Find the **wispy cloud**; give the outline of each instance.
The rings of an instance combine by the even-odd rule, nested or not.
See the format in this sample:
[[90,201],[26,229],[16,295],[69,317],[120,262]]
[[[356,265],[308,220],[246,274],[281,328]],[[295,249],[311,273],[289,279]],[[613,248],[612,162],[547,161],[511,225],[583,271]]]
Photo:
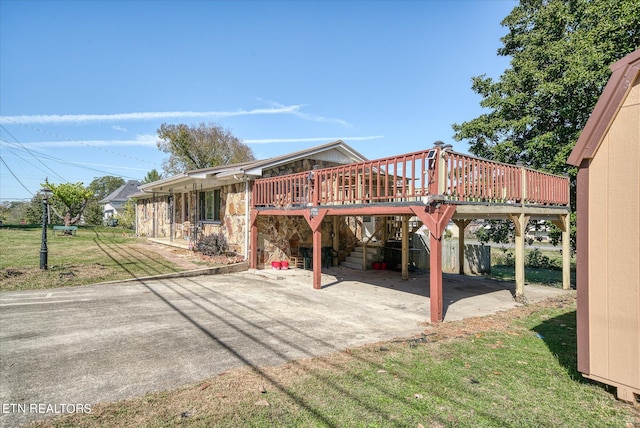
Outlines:
[[246,139],[241,141],[246,144],[270,144],[283,143],[306,142],[327,142],[339,140],[342,140],[346,142],[353,141],[361,141],[379,139],[384,138],[384,136],[369,136],[326,138],[322,137],[304,138],[281,138],[259,139]]
[[74,123],[78,124],[85,123],[124,121],[144,121],[179,118],[217,118],[252,115],[291,114],[297,114],[299,109],[303,105],[296,105],[286,106],[280,105],[276,107],[249,110],[200,112],[190,111],[154,112],[119,113],[113,114],[86,114],[64,115],[32,115],[0,116],[0,123],[13,124],[67,124]]
[[[318,115],[311,114],[300,111],[301,108],[307,105],[298,105],[297,108],[289,112],[291,114],[302,119],[316,122],[329,123],[334,123],[339,124],[346,127],[353,127],[353,125],[346,121],[342,119],[336,118],[330,118]],[[273,101],[265,101],[276,108],[286,108],[287,106],[281,104]]]
[[115,146],[147,146],[156,147],[156,142],[158,141],[158,137],[153,134],[145,134],[139,135],[133,140],[74,140],[52,141],[45,141],[24,143],[22,144],[30,148],[52,148],[75,147],[90,146],[94,147]]
[[126,132],[127,132],[127,129],[119,125],[112,125],[111,128],[117,131]]

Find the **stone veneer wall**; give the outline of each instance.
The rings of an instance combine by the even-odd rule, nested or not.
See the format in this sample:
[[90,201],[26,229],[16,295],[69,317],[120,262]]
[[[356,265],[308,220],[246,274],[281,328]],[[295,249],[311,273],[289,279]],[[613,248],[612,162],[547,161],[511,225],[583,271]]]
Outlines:
[[[296,248],[305,247],[311,248],[313,244],[313,234],[305,218],[298,216],[258,216],[258,265],[269,264],[273,261],[289,260],[292,256],[292,247]],[[351,228],[349,218],[339,217],[339,259],[343,261],[358,241]],[[333,217],[326,217],[321,225],[322,241],[321,247],[333,247],[333,241],[331,235],[333,228]]]
[[162,195],[143,199],[138,199],[136,207],[137,213],[137,232],[139,236],[156,237],[169,237],[171,220],[168,207],[168,196]]
[[244,254],[245,248],[245,238],[247,218],[245,187],[245,183],[236,183],[221,187],[221,215],[222,221],[214,223],[203,223],[202,237],[208,235],[215,233],[223,233],[226,237],[229,244],[229,250],[238,254]]

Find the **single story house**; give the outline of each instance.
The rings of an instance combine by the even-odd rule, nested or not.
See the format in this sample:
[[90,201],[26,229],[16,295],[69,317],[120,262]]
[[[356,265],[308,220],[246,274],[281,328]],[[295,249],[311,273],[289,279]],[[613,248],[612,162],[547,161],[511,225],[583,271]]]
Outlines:
[[[254,181],[259,178],[273,177],[310,171],[316,168],[325,168],[367,161],[365,157],[342,141],[338,140],[330,143],[272,158],[190,171],[140,186],[140,191],[134,196],[137,202],[136,217],[136,231],[138,235],[154,238],[163,238],[170,242],[184,242],[194,245],[198,238],[215,233],[223,233],[227,238],[231,251],[249,257],[250,202]],[[274,221],[265,219],[260,232],[264,234],[260,248],[260,263],[267,263],[273,260],[282,260],[295,255],[298,247],[311,246],[310,230],[304,219],[290,219]],[[309,189],[302,182],[295,191],[301,196]]]

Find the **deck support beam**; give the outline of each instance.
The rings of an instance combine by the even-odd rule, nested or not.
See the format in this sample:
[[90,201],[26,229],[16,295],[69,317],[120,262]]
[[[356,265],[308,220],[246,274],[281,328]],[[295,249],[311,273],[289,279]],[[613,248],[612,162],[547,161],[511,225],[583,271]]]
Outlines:
[[321,260],[322,251],[321,244],[322,246],[321,225],[327,213],[327,209],[318,209],[317,215],[312,216],[310,211],[305,211],[304,216],[308,223],[313,233],[313,253],[312,257],[313,269],[313,289],[321,289],[321,271],[322,267]]
[[562,256],[563,254],[562,277],[563,289],[568,291],[571,287],[570,267],[571,259],[570,236],[570,217],[569,213],[564,215],[561,215],[559,220],[552,221],[552,223],[558,227],[562,232]]
[[422,207],[416,206],[411,209],[428,228],[430,233],[430,310],[432,323],[437,323],[443,321],[443,301],[442,278],[442,235],[448,223],[457,209],[455,205],[441,205],[436,207]]
[[458,256],[459,268],[458,270],[460,275],[464,275],[464,255],[465,237],[464,235],[466,227],[470,224],[471,220],[467,219],[455,219],[454,222],[458,228]]
[[516,287],[515,300],[521,303],[525,302],[524,288],[525,280],[524,255],[526,229],[530,216],[523,213],[518,214],[510,214],[509,216],[515,226],[515,277]]
[[402,280],[409,280],[409,223],[410,216],[406,215],[402,215],[402,235],[401,252],[402,274]]

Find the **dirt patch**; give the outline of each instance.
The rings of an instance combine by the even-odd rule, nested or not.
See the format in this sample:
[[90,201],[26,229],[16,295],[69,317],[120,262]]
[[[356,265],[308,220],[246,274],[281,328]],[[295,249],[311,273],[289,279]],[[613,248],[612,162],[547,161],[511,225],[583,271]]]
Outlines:
[[229,253],[224,255],[209,257],[193,251],[150,242],[136,244],[135,246],[142,249],[153,252],[161,256],[183,269],[188,270],[198,269],[204,267],[213,267],[226,265],[244,261],[244,257],[239,255]]

